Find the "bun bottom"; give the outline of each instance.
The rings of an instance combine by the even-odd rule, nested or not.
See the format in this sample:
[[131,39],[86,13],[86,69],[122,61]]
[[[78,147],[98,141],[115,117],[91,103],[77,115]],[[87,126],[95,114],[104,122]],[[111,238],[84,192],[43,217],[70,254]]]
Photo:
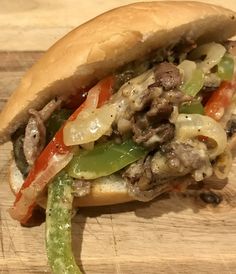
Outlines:
[[[129,196],[126,186],[125,182],[118,177],[112,176],[102,180],[97,180],[91,184],[91,189],[89,194],[85,196],[81,197],[75,197],[73,202],[75,207],[99,206],[110,205],[124,203],[134,200],[133,198]],[[14,195],[16,195],[24,181],[23,177],[21,173],[17,167],[15,162],[13,159],[10,164],[9,171],[9,184],[12,191]],[[47,197],[43,196],[38,199],[38,204],[45,209],[46,205]]]

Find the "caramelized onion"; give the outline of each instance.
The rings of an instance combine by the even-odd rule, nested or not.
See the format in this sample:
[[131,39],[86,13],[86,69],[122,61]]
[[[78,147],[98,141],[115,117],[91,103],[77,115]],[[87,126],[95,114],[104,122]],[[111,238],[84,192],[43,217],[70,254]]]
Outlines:
[[204,73],[205,73],[209,72],[211,68],[218,64],[224,55],[226,51],[225,47],[218,43],[216,43],[212,42],[212,43],[205,44],[200,46],[196,48],[190,53],[189,57],[194,60],[199,59],[200,59],[205,56],[204,60],[198,63],[198,67],[202,69]]
[[91,109],[83,111],[79,114],[77,118],[73,121],[68,122],[65,126],[63,132],[64,143],[68,146],[86,144],[97,140],[108,132],[116,116],[116,104],[106,104],[100,108],[92,110]]
[[189,139],[193,139],[199,136],[204,136],[209,138],[215,141],[216,145],[214,148],[209,148],[208,151],[210,159],[215,159],[219,155],[224,152],[227,142],[227,138],[226,133],[221,125],[213,119],[209,117],[198,114],[180,114],[177,119],[175,124],[176,128],[176,139],[180,141],[185,141]]

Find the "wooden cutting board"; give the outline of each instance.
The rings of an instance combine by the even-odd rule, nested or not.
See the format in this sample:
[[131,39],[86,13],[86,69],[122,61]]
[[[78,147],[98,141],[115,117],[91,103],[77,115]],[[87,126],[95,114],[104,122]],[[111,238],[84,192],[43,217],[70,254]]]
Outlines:
[[[216,208],[203,204],[198,197],[185,197],[181,196],[165,197],[149,203],[142,203],[136,202],[128,204],[109,207],[81,209],[73,221],[73,247],[79,264],[86,273],[201,273],[236,273],[236,178],[231,173],[228,185],[222,193],[224,198],[223,202]],[[7,211],[13,200],[13,196],[10,191],[7,182],[8,167],[11,156],[11,144],[7,143],[0,148],[0,182],[1,186],[0,197],[0,239],[1,243],[0,254],[0,273],[49,273],[44,243],[44,224],[38,227],[30,228],[24,228],[10,218]],[[1,52],[0,57],[1,61],[0,70],[0,100],[1,104],[5,102],[11,91],[16,85],[25,70],[40,56],[42,52],[15,52],[7,53]]]
[[[135,202],[122,205],[83,209],[79,210],[73,221],[73,247],[78,263],[83,271],[87,273],[125,273],[148,273],[152,274],[159,273],[187,273],[191,274],[206,273],[236,273],[236,178],[233,174],[236,162],[229,177],[228,186],[221,192],[224,201],[217,207],[206,206],[197,196],[189,195],[185,196],[175,195],[163,197],[146,204]],[[10,191],[7,182],[8,167],[11,156],[11,144],[8,143],[0,147],[0,270],[0,274],[50,273],[47,263],[44,241],[44,225],[32,228],[24,228],[10,218],[7,212],[13,201],[13,196]],[[0,110],[26,69],[41,56],[45,44],[40,44],[38,48],[31,47],[28,41],[17,44],[22,49],[28,50],[19,52],[14,50],[15,45],[9,43],[9,51],[5,50],[0,42],[0,48],[5,51],[0,51]],[[235,1],[224,1],[232,6]],[[2,1],[7,7],[11,1]],[[39,5],[39,1],[30,1],[34,3]],[[12,1],[17,6],[19,1]],[[117,5],[119,1],[111,1]],[[103,1],[93,1],[97,3]]]

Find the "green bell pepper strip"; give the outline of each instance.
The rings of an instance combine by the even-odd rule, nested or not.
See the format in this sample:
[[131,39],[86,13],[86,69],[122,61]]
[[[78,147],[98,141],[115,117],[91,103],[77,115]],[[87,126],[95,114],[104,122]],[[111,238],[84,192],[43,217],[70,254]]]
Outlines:
[[202,114],[203,116],[204,112],[204,108],[202,104],[198,101],[192,101],[194,102],[186,103],[182,104],[179,108],[179,113],[194,114]]
[[194,70],[193,73],[191,77],[187,82],[182,85],[181,90],[186,94],[194,97],[202,88],[204,84],[204,75],[202,71],[202,70],[197,68],[197,69]]
[[81,274],[81,272],[75,261],[72,251],[71,244],[71,226],[72,204],[73,199],[72,190],[72,178],[68,176],[67,172],[62,171],[54,178],[53,182],[49,185],[48,192],[48,198],[46,214],[46,245],[48,260],[52,270],[56,274]]
[[226,54],[221,60],[218,65],[217,67],[218,67],[217,73],[219,77],[223,80],[232,80],[234,72],[234,60],[232,56],[228,54]]
[[74,178],[85,179],[93,179],[109,175],[119,170],[143,157],[147,152],[145,148],[135,143],[130,139],[120,144],[117,144],[113,142],[107,142],[109,143],[95,145],[94,149],[90,151],[87,150],[79,151],[77,156],[76,154],[69,164],[67,170],[69,175]]

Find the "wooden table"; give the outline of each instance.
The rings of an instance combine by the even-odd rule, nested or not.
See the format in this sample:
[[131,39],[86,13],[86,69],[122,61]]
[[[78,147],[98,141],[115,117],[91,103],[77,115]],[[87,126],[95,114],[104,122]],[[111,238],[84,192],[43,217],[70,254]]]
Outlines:
[[[224,200],[218,208],[206,207],[197,196],[180,197],[176,195],[170,198],[166,197],[146,204],[136,202],[131,204],[100,208],[81,209],[79,214],[74,218],[73,227],[73,247],[79,264],[86,273],[164,273],[236,273],[236,195],[235,188],[236,180],[231,172],[229,183],[223,193]],[[0,0],[0,110],[26,69],[41,56],[42,52],[61,36],[82,22],[112,7],[131,2],[127,0],[93,1],[61,1],[16,1]],[[38,227],[30,228],[23,228],[9,217],[7,210],[12,203],[13,197],[7,185],[7,176],[9,163],[11,155],[11,145],[8,143],[0,147],[0,245],[0,274],[15,273],[50,273],[45,252],[44,239],[44,224]],[[236,10],[236,0],[225,0],[223,4]],[[206,1],[221,4],[221,0]]]

